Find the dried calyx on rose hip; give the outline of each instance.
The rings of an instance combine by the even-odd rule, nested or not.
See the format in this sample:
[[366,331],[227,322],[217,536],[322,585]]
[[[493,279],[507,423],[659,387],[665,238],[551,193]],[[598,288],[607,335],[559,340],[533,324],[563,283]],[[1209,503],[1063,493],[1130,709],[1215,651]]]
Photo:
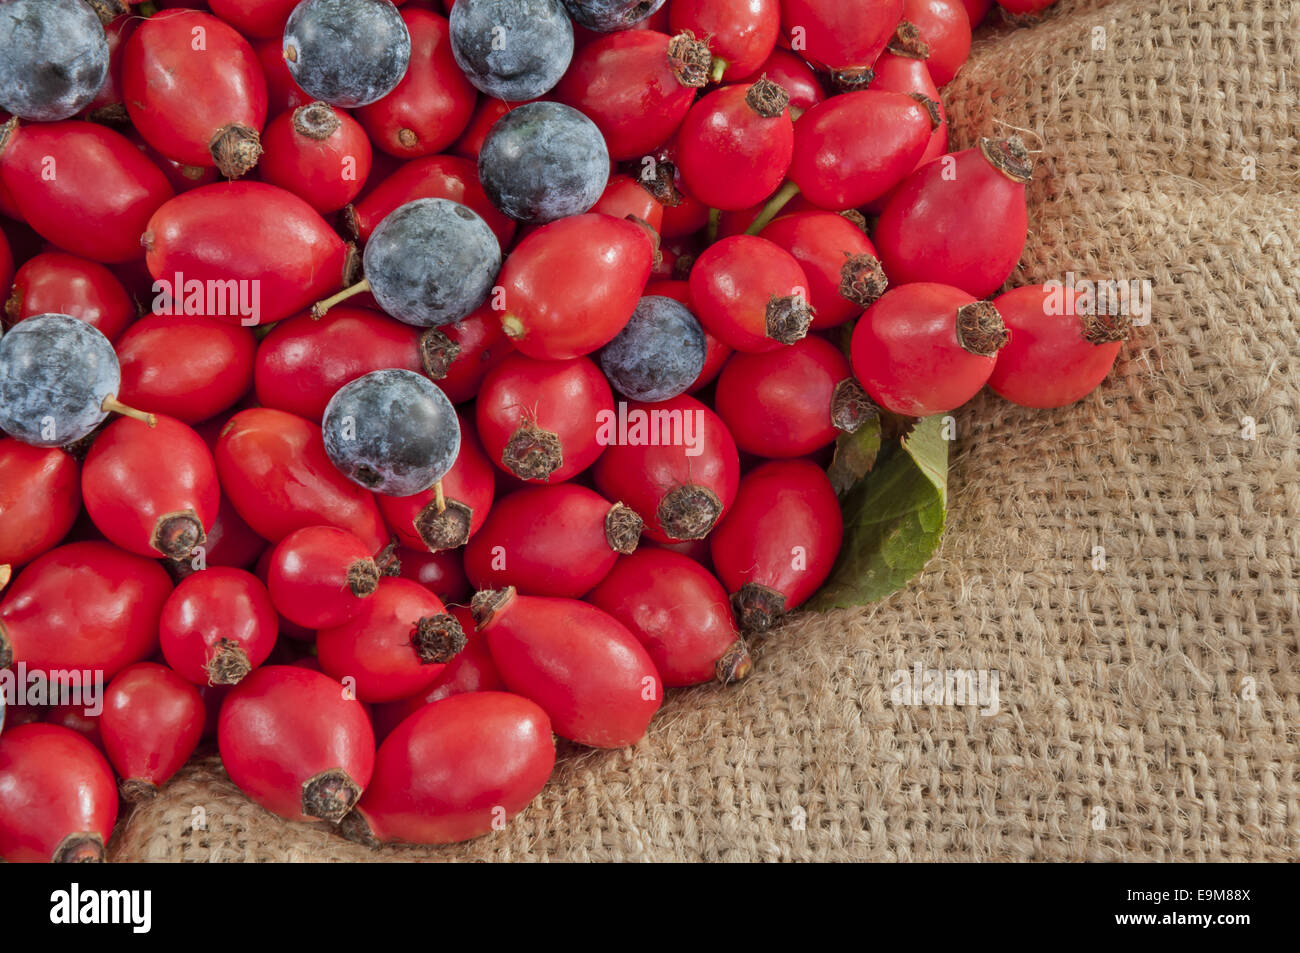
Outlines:
[[283,34],[282,54],[293,80],[309,95],[335,106],[353,108],[375,102],[393,90],[406,74],[411,52],[410,35],[398,10],[389,0],[303,0],[290,15]]
[[434,486],[455,463],[462,438],[455,408],[439,388],[422,375],[407,370],[393,369],[372,372],[342,387],[328,403],[321,423],[326,454],[338,469],[352,481],[373,491],[395,496],[410,496]]
[[574,50],[573,26],[560,0],[463,0],[452,7],[449,18],[452,49],[455,60],[472,84],[490,97],[511,102],[520,102],[537,98],[552,89],[568,69]]
[[68,315],[46,314],[23,320],[0,339],[0,429],[26,443],[40,447],[64,446],[87,436],[112,412],[125,414],[154,425],[154,416],[127,407],[116,399],[120,386],[120,367],[111,343],[99,330]]
[[79,0],[12,0],[0,5],[0,107],[16,116],[34,121],[54,121],[70,118],[92,103],[108,75],[110,52],[103,25],[89,5]]
[[562,103],[534,102],[516,107],[496,122],[485,139],[478,157],[478,173],[484,189],[495,206],[517,221],[540,224],[587,212],[599,199],[607,184],[610,160],[604,138],[596,125],[579,111]]
[[386,313],[408,324],[424,327],[442,326],[461,320],[484,302],[501,266],[500,246],[490,227],[472,209],[445,198],[425,198],[406,203],[385,217],[367,241],[363,257],[364,280],[312,307],[313,317],[324,317],[329,308],[361,292],[369,291]]

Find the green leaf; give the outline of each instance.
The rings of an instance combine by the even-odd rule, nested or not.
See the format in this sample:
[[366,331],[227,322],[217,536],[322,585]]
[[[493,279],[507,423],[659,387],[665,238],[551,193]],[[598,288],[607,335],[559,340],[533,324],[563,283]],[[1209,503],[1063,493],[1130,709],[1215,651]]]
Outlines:
[[826,584],[805,607],[820,610],[861,605],[879,600],[904,587],[926,564],[938,546],[944,526],[946,510],[948,442],[942,436],[944,425],[941,416],[921,419],[907,436],[902,438],[900,448],[850,490],[842,502],[846,530],[839,558]]

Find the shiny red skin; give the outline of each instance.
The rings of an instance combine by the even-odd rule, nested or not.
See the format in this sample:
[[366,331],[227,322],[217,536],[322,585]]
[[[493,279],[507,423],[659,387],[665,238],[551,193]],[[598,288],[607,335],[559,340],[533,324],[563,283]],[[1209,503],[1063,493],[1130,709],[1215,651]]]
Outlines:
[[128,328],[116,345],[123,378],[118,398],[133,408],[158,414],[167,414],[191,425],[205,420],[235,405],[251,388],[257,343],[251,329],[202,316],[149,314]]
[[511,355],[486,376],[475,408],[477,430],[489,459],[505,472],[511,472],[503,461],[503,454],[516,431],[527,422],[558,435],[562,457],[560,465],[545,478],[529,481],[558,483],[573,477],[593,464],[605,448],[597,440],[600,415],[614,412],[613,394],[605,377],[596,364],[588,358],[575,358],[565,361],[541,361],[520,355]]
[[561,360],[589,354],[613,339],[630,319],[650,275],[655,250],[648,232],[641,225],[597,213],[586,213],[551,222],[526,236],[506,259],[497,281],[504,290],[505,311],[501,315],[503,327],[521,353],[542,360]]
[[603,35],[576,53],[568,70],[553,92],[554,98],[586,114],[604,135],[611,159],[618,161],[638,159],[654,151],[674,134],[694,102],[697,89],[681,84],[671,67],[668,52],[671,36],[650,30],[625,30]]
[[[342,287],[351,251],[312,207],[294,194],[261,182],[231,182],[207,186],[182,194],[163,205],[149,221],[140,242],[145,246],[148,269],[155,279],[173,280],[176,272],[182,273],[187,284],[192,280],[222,282],[241,280],[259,281],[261,325],[283,319],[338,291]],[[236,313],[221,318],[237,324],[244,320]]]
[[[213,141],[229,127],[236,124],[259,134],[266,122],[268,105],[265,75],[253,48],[234,28],[210,14],[192,10],[174,10],[157,13],[141,23],[127,42],[123,58],[122,85],[125,104],[133,126],[146,141],[164,155],[189,165],[204,167],[215,165]],[[204,47],[194,49],[201,39]]]
[[693,105],[682,124],[677,137],[677,162],[684,182],[693,195],[710,207],[727,210],[743,209],[770,196],[782,182],[790,168],[796,133],[787,107],[778,116],[764,117],[745,101],[750,86],[737,84],[713,91]]
[[[785,596],[784,611],[792,611],[818,590],[828,576],[839,553],[843,532],[842,516],[838,500],[825,471],[807,460],[783,460],[764,464],[745,474],[732,509],[710,538],[715,573],[728,592],[734,594],[749,582],[772,589]],[[801,561],[796,548],[803,549]]]
[[957,287],[976,297],[988,297],[1006,281],[1020,259],[1028,234],[1025,185],[1003,175],[987,161],[976,147],[927,163],[907,177],[884,208],[872,236],[892,285],[916,282],[939,282]]
[[248,796],[268,810],[290,820],[307,821],[315,820],[303,812],[303,785],[321,773],[341,769],[361,789],[370,783],[374,765],[375,741],[369,719],[361,703],[347,695],[342,685],[327,675],[297,666],[267,666],[250,674],[228,694],[221,708],[218,724],[218,741],[222,762],[232,781]]
[[157,414],[155,427],[131,418],[120,417],[109,424],[91,446],[82,469],[82,494],[87,510],[95,524],[110,542],[132,553],[153,558],[172,555],[151,545],[157,523],[169,514],[189,513],[198,519],[205,532],[215,521],[221,497],[215,465],[207,445],[191,428],[177,419]]
[[716,242],[698,257],[690,273],[689,283],[694,312],[706,329],[728,346],[738,351],[761,352],[788,346],[766,335],[766,310],[771,298],[798,295],[808,302],[809,282],[801,266],[789,252],[769,240],[755,236],[742,235],[729,237]]
[[460,618],[459,614],[452,603],[467,602],[471,591],[463,566],[462,553],[458,550],[446,550],[435,553],[399,546],[395,553],[400,565],[399,576],[423,585],[438,596]]
[[334,525],[356,534],[375,553],[388,543],[388,533],[372,493],[346,479],[332,464],[325,452],[319,425],[285,412],[265,408],[253,408],[236,413],[224,427],[214,455],[222,488],[248,526],[275,544],[292,531],[313,525]]
[[340,125],[323,140],[303,133],[296,124],[297,110],[281,113],[269,123],[262,138],[264,152],[258,166],[261,180],[299,196],[322,215],[342,209],[358,196],[370,173],[372,162],[371,144],[360,124],[348,112],[321,105],[317,109],[330,109]]
[[613,616],[641,641],[668,687],[695,685],[715,680],[717,663],[739,637],[727,594],[718,581],[695,560],[668,550],[647,548],[620,558],[610,573],[587,597],[587,601]]
[[0,565],[21,566],[54,547],[68,532],[76,520],[81,507],[79,467],[73,457],[59,448],[36,448],[10,437],[2,437],[0,441]]
[[118,801],[112,770],[100,751],[76,732],[62,726],[45,724],[25,724],[6,731],[0,741],[0,857],[10,863],[51,863],[63,840],[71,835],[91,835],[98,838],[98,846],[87,845],[70,860],[103,860],[103,848],[109,841],[117,815]]
[[459,322],[437,328],[434,333],[443,335],[460,350],[448,366],[444,375],[433,379],[453,403],[461,403],[473,399],[478,393],[487,374],[516,349],[501,327],[498,313],[491,309],[491,298]]
[[661,234],[664,239],[682,238],[695,234],[707,225],[710,208],[687,191],[682,183],[680,170],[676,170],[674,177],[674,186],[678,194],[679,203],[675,206],[665,206]]
[[129,667],[118,674],[107,687],[100,723],[101,736],[106,753],[117,774],[125,781],[141,781],[159,787],[172,777],[193,753],[203,734],[206,717],[204,702],[196,687],[165,666],[145,661]]
[[[877,60],[874,68],[875,74],[871,88],[878,91],[888,91],[907,94],[918,93],[927,97],[936,103],[941,122],[932,132],[930,140],[917,163],[918,168],[926,163],[947,153],[949,140],[949,124],[946,111],[940,93],[931,76],[924,60],[886,52]],[[863,207],[866,214],[878,215],[899,186],[896,186]]]
[[972,25],[962,0],[905,0],[903,18],[917,27],[921,37],[930,49],[926,63],[936,85],[942,87],[951,81],[969,57]]
[[596,487],[603,496],[632,507],[644,521],[643,538],[665,543],[677,541],[659,524],[658,509],[665,496],[682,486],[703,487],[713,492],[721,505],[719,520],[724,516],[734,500],[740,472],[739,458],[735,442],[719,416],[692,397],[680,395],[654,404],[628,403],[629,421],[634,411],[656,411],[696,413],[699,424],[694,433],[700,453],[691,457],[685,445],[649,445],[611,444],[597,462],[592,474]]
[[427,689],[445,669],[445,663],[423,661],[412,642],[417,624],[423,619],[445,615],[447,611],[442,601],[427,588],[409,580],[395,577],[383,577],[374,593],[362,602],[360,609],[352,619],[338,626],[320,629],[317,636],[318,659],[324,672],[338,679],[354,678],[356,696],[363,702],[388,702],[404,698]]
[[553,769],[555,754],[550,722],[542,708],[526,699],[500,691],[459,695],[423,707],[396,727],[379,747],[373,781],[355,810],[377,840],[436,845],[464,841],[498,830],[502,822],[523,810],[543,789]]
[[87,541],[62,545],[33,560],[10,584],[0,602],[0,656],[8,644],[14,664],[25,663],[29,672],[75,669],[101,670],[107,680],[127,665],[149,657],[158,649],[158,625],[163,606],[173,588],[166,571],[154,560],[130,554],[107,543]]
[[904,0],[875,0],[869,3],[848,3],[843,0],[781,0],[781,31],[788,45],[794,27],[802,27],[801,48],[796,51],[813,65],[829,71],[841,71],[870,67],[886,47],[903,15]]
[[894,413],[917,417],[945,413],[964,404],[976,394],[992,373],[996,357],[970,353],[959,344],[957,332],[957,309],[977,300],[956,287],[931,283],[916,283],[893,288],[868,309],[855,327],[850,347],[854,374],[874,401]]
[[[711,383],[720,373],[728,358],[734,351],[703,327],[706,343],[706,352],[705,361],[700,373],[686,393],[693,394]],[[688,281],[666,280],[649,282],[642,296],[661,296],[673,298],[688,307],[692,307]]]
[[657,233],[662,226],[664,207],[635,179],[625,174],[615,174],[610,177],[603,193],[591,210],[618,218],[625,218],[629,215],[634,215],[649,224]]
[[154,213],[173,196],[173,190],[163,173],[124,136],[105,127],[82,121],[23,124],[14,129],[0,155],[0,181],[8,192],[22,219],[44,238],[69,253],[103,263],[124,263],[139,256],[140,238]]
[[282,35],[286,22],[299,0],[207,0],[213,13],[245,36],[252,38],[278,38]]
[[315,421],[321,418],[330,398],[340,387],[372,371],[393,368],[424,373],[419,346],[421,329],[399,322],[377,311],[345,305],[334,306],[321,320],[304,313],[280,323],[259,343],[254,368],[257,399],[264,406],[281,410]]
[[[993,371],[988,381],[990,389],[1004,398],[1022,406],[1041,408],[1055,408],[1076,402],[1095,390],[1109,373],[1124,341],[1094,344],[1085,339],[1079,299],[1082,293],[1076,290],[1072,306],[1066,308],[1067,294],[1066,289],[1035,285],[1015,289],[995,298],[993,302],[1010,333],[1010,340],[998,353]],[[1073,313],[1050,313],[1059,310]]]
[[852,376],[849,362],[836,347],[819,337],[811,335],[784,349],[760,354],[735,353],[728,362],[718,380],[715,408],[742,451],[769,458],[789,458],[807,455],[833,442],[839,432],[831,420],[832,395],[837,384]]
[[[935,128],[927,109],[911,97],[901,93],[867,90],[835,96],[804,114],[794,131],[794,152],[788,175],[808,200],[825,209],[840,211],[864,205],[896,186],[914,169],[929,144]],[[873,129],[872,136],[863,136],[862,129]]]
[[701,40],[707,39],[710,51],[716,59],[723,59],[727,64],[722,76],[723,81],[732,82],[755,71],[771,53],[776,43],[781,23],[781,0],[672,0],[669,9],[669,21],[673,34],[689,29]]
[[217,652],[218,643],[233,642],[246,654],[249,665],[255,669],[267,660],[275,643],[278,628],[276,611],[264,585],[255,575],[244,570],[226,567],[211,567],[186,577],[178,584],[163,609],[159,628],[160,644],[168,665],[180,675],[194,684],[205,685],[212,682],[209,666]]
[[537,703],[549,717],[556,734],[589,747],[616,748],[637,743],[662,703],[663,683],[650,656],[631,632],[608,613],[578,600],[511,594],[509,601],[478,627],[486,636],[495,666],[509,690]]
[[271,556],[267,581],[269,594],[280,615],[305,628],[317,629],[341,625],[355,616],[370,593],[354,594],[349,582],[349,574],[355,567],[360,570],[376,570],[371,552],[362,541],[349,532],[330,526],[317,526],[300,529],[286,536],[275,548]]
[[469,123],[477,104],[477,92],[457,65],[452,52],[447,19],[429,10],[413,8],[401,11],[411,40],[410,65],[401,81],[392,92],[372,104],[358,108],[354,113],[376,147],[400,158],[412,158],[441,152],[457,140]]
[[791,254],[801,267],[808,281],[808,301],[814,310],[813,329],[823,329],[842,325],[861,313],[861,307],[839,293],[840,282],[848,256],[866,255],[877,258],[875,249],[861,229],[840,214],[820,211],[810,211],[780,216],[759,232],[758,236],[774,243]]
[[789,113],[792,119],[798,119],[803,112],[824,100],[826,95],[816,74],[803,59],[787,50],[777,47],[753,73],[736,81],[742,83],[752,83],[764,76],[782,87],[790,97]]
[[[6,305],[6,315],[10,324],[41,314],[67,314],[94,326],[114,342],[137,317],[136,307],[119,280],[103,264],[60,252],[46,252],[29,259],[14,275],[12,293]],[[0,289],[6,284],[0,275]]]
[[[456,461],[441,481],[445,501],[467,507],[470,511],[468,534],[471,540],[482,526],[492,506],[495,493],[495,470],[484,449],[467,412],[458,413],[461,431],[461,444]],[[427,508],[436,513],[436,486],[404,498],[376,493],[376,500],[388,526],[402,544],[413,549],[433,552],[431,545],[420,536],[415,524]]]
[[481,97],[475,112],[462,135],[449,151],[455,155],[476,161],[487,134],[498,119],[507,112],[524,103],[510,103],[488,97]]
[[290,111],[313,101],[312,97],[300,88],[289,71],[282,50],[282,35],[269,39],[253,41],[254,51],[262,68],[267,87],[269,116],[276,116],[285,111]]
[[421,198],[443,198],[460,203],[477,213],[492,230],[503,250],[509,247],[517,225],[493,206],[479,180],[476,163],[458,156],[437,155],[412,160],[384,179],[355,204],[350,215],[360,239],[365,241],[384,218],[398,207]]
[[606,538],[606,518],[613,504],[587,487],[565,483],[524,489],[498,500],[482,529],[465,548],[465,567],[469,580],[476,589],[493,589],[513,585],[524,595],[580,597],[601,581],[619,557]]

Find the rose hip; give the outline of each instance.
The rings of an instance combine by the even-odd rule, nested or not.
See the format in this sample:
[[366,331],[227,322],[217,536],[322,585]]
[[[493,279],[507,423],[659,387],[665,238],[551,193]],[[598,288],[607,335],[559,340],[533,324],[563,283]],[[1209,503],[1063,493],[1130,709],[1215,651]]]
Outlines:
[[767,629],[785,613],[796,608],[819,588],[830,572],[840,548],[843,528],[839,504],[825,471],[804,459],[766,463],[748,473],[741,482],[732,511],[710,538],[711,550],[718,577],[731,595],[732,605],[743,629],[761,631]]
[[791,254],[802,269],[808,281],[808,299],[814,315],[811,328],[820,329],[838,326],[857,316],[883,293],[886,283],[885,274],[874,248],[862,230],[843,215],[818,211],[805,211],[779,217],[763,228],[758,237],[771,241]]
[[101,735],[106,754],[120,778],[119,791],[126,801],[148,800],[190,757],[202,736],[206,717],[204,704],[198,689],[167,667],[150,662],[130,666],[119,673],[107,687],[100,723]]
[[319,630],[317,640],[319,664],[326,673],[355,687],[356,697],[367,702],[386,702],[404,698],[428,688],[465,644],[465,636],[455,617],[447,613],[444,604],[428,589],[407,579],[382,577],[374,593],[364,601],[352,619],[340,626]]
[[260,176],[264,181],[297,195],[323,215],[343,208],[358,196],[370,173],[372,162],[371,144],[361,126],[347,113],[320,102],[313,102],[279,115],[269,123],[262,139],[264,153],[259,164]]
[[855,429],[861,421],[863,402],[860,389],[853,380],[849,362],[837,348],[821,338],[810,336],[785,349],[759,354],[735,353],[728,361],[718,380],[715,407],[741,451],[764,457],[785,458],[808,455],[833,442],[841,431]]
[[0,601],[0,668],[23,662],[30,673],[74,669],[102,670],[105,678],[111,678],[125,666],[148,657],[157,650],[159,617],[173,586],[165,570],[154,560],[131,554],[101,541],[66,543],[33,560],[13,581]]
[[0,438],[0,566],[19,567],[53,548],[71,529],[81,508],[80,479],[76,460],[61,448],[36,448],[10,437]]
[[748,85],[733,85],[711,92],[692,106],[677,135],[677,161],[684,182],[692,194],[714,209],[742,209],[761,201],[774,192],[785,177],[794,151],[795,131],[788,112],[789,94],[767,78]]
[[696,315],[708,331],[735,350],[758,352],[775,349],[805,337],[812,320],[808,299],[809,282],[803,270],[791,254],[767,239],[745,235],[725,238],[710,246],[696,261],[690,275],[690,292]]
[[218,743],[223,764],[233,783],[261,806],[289,820],[338,822],[353,806],[370,780],[374,765],[375,741],[365,708],[342,685],[325,674],[294,666],[269,666],[256,671],[230,692],[221,708],[218,726]]
[[362,600],[374,593],[379,581],[379,568],[365,544],[351,533],[331,526],[317,526],[300,529],[286,536],[275,548],[271,556],[267,582],[271,599],[279,613],[293,622],[306,628],[317,629],[344,624],[359,611]]
[[596,588],[588,594],[587,600],[622,623],[642,642],[668,687],[692,685],[714,680],[727,684],[745,678],[753,664],[739,635],[727,595],[719,582],[697,562],[670,550],[646,548],[621,558]]
[[582,357],[561,361],[544,361],[513,354],[485,377],[476,406],[477,429],[489,458],[508,473],[531,482],[562,482],[592,465],[605,448],[596,438],[602,419],[613,413],[613,395],[604,375],[592,360]]
[[261,581],[248,571],[225,567],[212,567],[182,579],[168,599],[161,616],[159,633],[162,650],[169,665],[179,674],[194,684],[237,684],[268,658],[275,643],[278,628],[275,607]]
[[990,377],[998,350],[1007,343],[1007,331],[996,308],[950,286],[930,283],[913,283],[894,288],[868,309],[855,327],[850,347],[854,374],[874,401],[894,413],[915,417],[945,413],[960,406],[973,397]]
[[882,212],[872,238],[891,283],[936,282],[951,285],[979,298],[993,293],[1008,277],[1018,262],[1027,237],[1028,221],[1024,195],[1032,174],[1032,159],[1018,138],[1003,140],[981,139],[978,146],[931,162],[912,172],[893,195]]
[[119,805],[111,767],[100,752],[76,732],[58,725],[24,724],[6,731],[0,739],[0,857],[11,863],[37,862],[74,863],[104,861],[104,848],[111,835]]
[[[14,275],[12,290],[5,304],[5,313],[11,325],[37,314],[65,314],[84,321],[100,330],[110,341],[116,341],[137,316],[136,308],[120,281],[109,270],[99,263],[60,252],[46,252],[29,259]],[[0,275],[0,292],[5,283]]]
[[510,817],[522,811],[543,788],[554,766],[555,750],[547,712],[528,699],[498,691],[459,695],[424,706],[397,726],[379,748],[372,782],[354,811],[345,818],[341,830],[350,839],[371,845],[387,841],[432,844],[458,842],[489,833]]
[[654,404],[627,403],[626,426],[611,418],[600,436],[610,444],[592,472],[596,487],[606,498],[623,502],[643,517],[645,537],[660,542],[696,539],[706,537],[734,500],[740,469],[736,444],[720,417],[694,398],[684,395]]
[[613,503],[591,490],[571,483],[523,489],[497,502],[482,529],[465,549],[465,567],[470,582],[478,589],[502,588],[509,583],[524,595],[580,597],[601,581],[614,565],[620,553],[632,553],[637,547],[643,520],[631,508],[619,503]]
[[1131,327],[1131,317],[1090,306],[1079,290],[1072,293],[1061,286],[1038,285],[1014,289],[994,299],[993,304],[1004,321],[1011,337],[1006,346],[999,351],[988,384],[995,393],[1023,407],[1052,408],[1074,403],[1093,391],[1108,374]]
[[537,703],[546,712],[557,735],[591,747],[621,748],[639,741],[662,702],[663,684],[653,662],[637,638],[612,616],[591,605],[571,599],[522,596],[511,588],[477,593],[472,606],[479,630],[486,635],[494,663],[508,689]]

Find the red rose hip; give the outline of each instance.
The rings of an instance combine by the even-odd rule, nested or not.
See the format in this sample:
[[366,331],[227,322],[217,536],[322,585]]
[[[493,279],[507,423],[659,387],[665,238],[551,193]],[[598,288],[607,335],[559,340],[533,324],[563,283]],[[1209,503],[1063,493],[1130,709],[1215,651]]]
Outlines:
[[163,653],[169,665],[179,674],[194,684],[236,684],[268,658],[275,643],[278,630],[277,614],[266,589],[258,578],[245,570],[223,567],[211,567],[184,578],[168,599],[161,616],[159,634]]
[[373,594],[379,582],[379,568],[365,544],[351,533],[331,526],[317,526],[300,529],[286,536],[275,548],[271,556],[267,582],[269,593],[277,611],[292,622],[309,629],[318,629],[342,624],[359,612],[361,600]]
[[105,752],[120,778],[119,791],[126,801],[146,800],[156,795],[158,788],[173,776],[192,754],[202,736],[206,717],[204,703],[197,688],[167,667],[149,661],[130,666],[118,674],[106,688],[100,731]]

